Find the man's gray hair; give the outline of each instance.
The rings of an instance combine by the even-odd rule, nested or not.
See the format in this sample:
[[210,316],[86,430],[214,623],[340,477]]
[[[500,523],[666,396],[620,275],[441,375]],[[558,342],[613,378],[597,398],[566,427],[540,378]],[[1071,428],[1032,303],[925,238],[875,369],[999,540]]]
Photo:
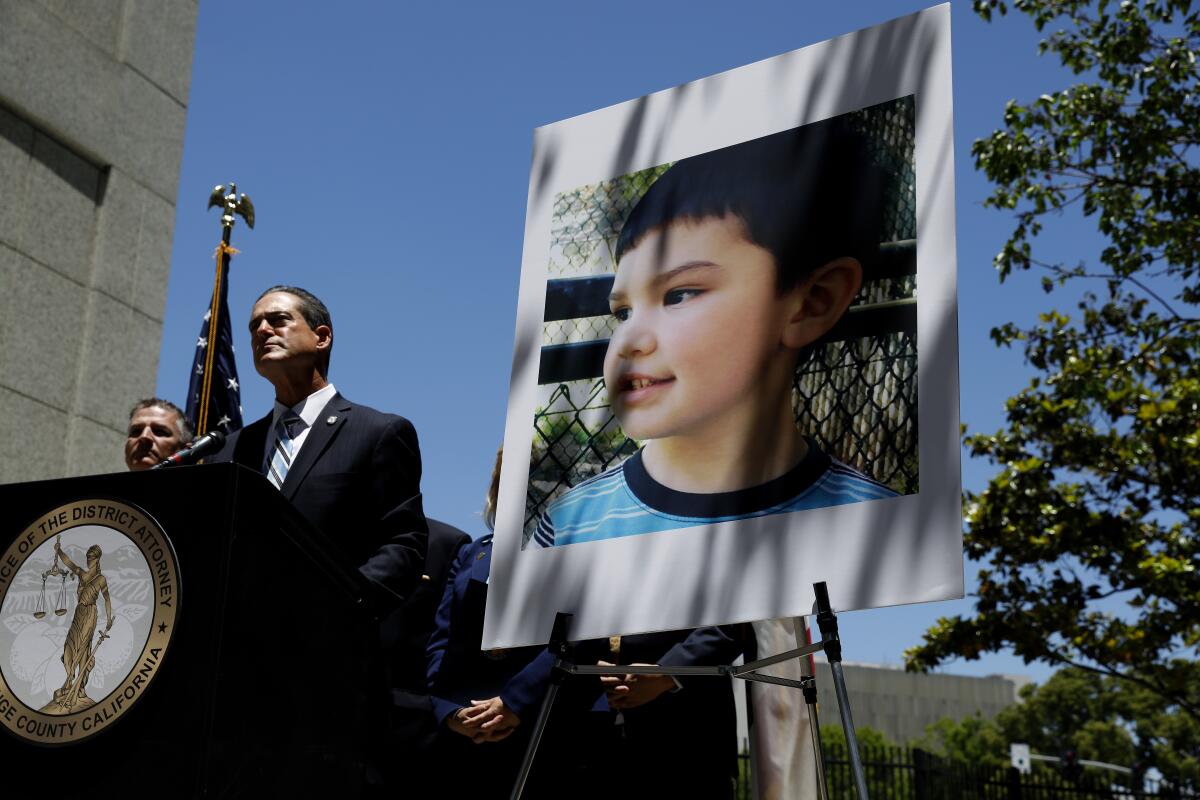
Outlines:
[[138,401],[131,410],[129,416],[130,422],[138,410],[157,407],[172,412],[176,415],[183,444],[191,443],[195,437],[192,426],[184,411],[170,401],[155,396]]

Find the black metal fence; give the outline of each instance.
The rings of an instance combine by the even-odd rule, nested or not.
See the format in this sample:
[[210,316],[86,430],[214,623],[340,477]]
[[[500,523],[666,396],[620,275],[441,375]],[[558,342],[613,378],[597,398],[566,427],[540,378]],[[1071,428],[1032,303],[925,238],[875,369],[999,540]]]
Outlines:
[[[1175,799],[1195,796],[1155,782],[1093,768],[1080,769],[1076,775],[1068,776],[1061,768],[1036,764],[1032,772],[1023,775],[1014,768],[962,764],[915,748],[861,746],[861,752],[869,797],[873,800],[1126,800]],[[856,800],[857,796],[849,759],[844,745],[834,743],[825,749],[825,767],[830,800]],[[735,797],[739,800],[752,800],[749,755],[742,754]]]
[[[877,263],[870,266],[870,279],[842,321],[796,370],[793,395],[797,426],[818,441],[827,452],[904,494],[916,493],[919,481],[917,451],[916,237],[913,98],[906,97],[852,113],[855,125],[873,141],[874,158],[892,177],[885,194],[885,240]],[[626,437],[610,410],[601,367],[613,325],[607,298],[614,274],[613,249],[627,214],[654,181],[669,167],[669,163],[557,195],[552,214],[552,239],[539,378],[541,395],[535,415],[525,523],[526,542],[546,504],[571,487],[611,467],[637,450],[639,443]]]

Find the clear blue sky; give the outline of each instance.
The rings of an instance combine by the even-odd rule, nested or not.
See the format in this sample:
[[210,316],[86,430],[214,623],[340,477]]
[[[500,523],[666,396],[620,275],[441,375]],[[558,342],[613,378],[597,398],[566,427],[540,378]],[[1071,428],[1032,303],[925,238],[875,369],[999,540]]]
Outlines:
[[[353,400],[410,417],[422,437],[426,512],[480,536],[484,529],[478,513],[505,417],[533,128],[759,60],[923,8],[927,4],[905,0],[710,3],[678,0],[500,4],[300,3],[205,0],[200,6],[167,306],[158,376],[158,392],[183,404],[199,321],[211,291],[219,214],[204,209],[211,186],[235,180],[258,207],[257,229],[237,228],[230,296],[246,420],[269,410],[273,392],[252,368],[244,322],[256,293],[275,282],[305,286],[328,302],[337,334],[330,378]],[[955,0],[953,27],[962,420],[975,430],[994,430],[1002,421],[1003,399],[1024,384],[1020,355],[995,351],[988,338],[989,327],[1010,319],[1027,320],[1048,302],[1031,277],[999,285],[990,261],[1012,226],[1006,215],[981,208],[988,184],[972,169],[970,143],[999,126],[1009,98],[1031,99],[1070,81],[1051,59],[1036,56],[1038,36],[1023,15],[985,24]],[[894,664],[937,617],[969,608],[963,601],[842,614],[846,659]],[[1043,681],[1050,670],[1003,655],[950,664],[945,671],[964,674],[1022,673]],[[1068,221],[1048,234],[1052,249],[1069,253],[1087,230]],[[993,470],[964,458],[964,487],[980,489]]]

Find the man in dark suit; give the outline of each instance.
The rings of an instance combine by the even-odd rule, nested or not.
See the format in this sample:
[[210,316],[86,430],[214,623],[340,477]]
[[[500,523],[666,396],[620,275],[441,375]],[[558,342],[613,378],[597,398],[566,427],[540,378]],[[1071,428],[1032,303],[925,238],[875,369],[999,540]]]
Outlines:
[[[353,403],[341,395],[327,379],[334,331],[327,307],[310,292],[294,286],[273,286],[262,293],[252,308],[249,324],[254,368],[275,387],[275,403],[272,412],[232,435],[210,462],[231,461],[263,473],[288,501],[341,550],[347,564],[356,565],[372,586],[371,611],[382,620],[415,595],[424,571],[428,530],[420,494],[421,463],[416,431],[407,419]],[[389,698],[383,696],[390,686],[386,652],[368,665],[369,719],[356,735],[368,751],[364,779],[369,797],[384,794]]]
[[456,527],[432,518],[428,518],[429,536],[424,570],[419,584],[411,596],[382,622],[383,640],[391,656],[394,693],[399,704],[408,705],[408,699],[401,700],[402,695],[416,694],[415,707],[432,710],[426,690],[426,649],[435,625],[435,617],[447,584],[447,577],[453,563],[461,548],[471,542],[469,535]]
[[[705,676],[626,675],[600,678],[616,726],[601,748],[601,764],[620,764],[624,775],[635,776],[628,789],[629,798],[693,797],[732,800],[737,769],[736,714],[730,678]],[[733,625],[615,637],[582,643],[575,654],[578,659],[605,664],[680,666],[710,666],[730,663],[752,647],[747,626]]]
[[448,574],[460,550],[472,540],[464,531],[436,519],[428,518],[429,536],[424,572],[415,591],[405,602],[381,622],[381,634],[384,650],[388,655],[392,706],[385,767],[386,782],[397,787],[406,787],[417,797],[436,796],[437,784],[419,782],[428,778],[428,760],[438,728],[432,700],[426,689],[426,649],[435,625],[435,617],[447,583]]
[[306,290],[289,285],[268,288],[253,305],[249,326],[255,369],[275,387],[275,407],[269,414],[232,435],[211,462],[232,461],[261,472],[312,523],[329,537],[376,587],[374,601],[383,609],[396,606],[414,591],[423,572],[427,534],[419,487],[421,465],[416,431],[407,419],[353,403],[338,393],[327,377],[333,338],[332,320],[324,303]]

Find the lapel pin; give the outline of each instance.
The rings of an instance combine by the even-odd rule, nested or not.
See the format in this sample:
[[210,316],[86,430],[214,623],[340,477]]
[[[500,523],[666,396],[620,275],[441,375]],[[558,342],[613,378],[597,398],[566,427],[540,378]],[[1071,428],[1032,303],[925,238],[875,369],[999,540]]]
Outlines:
[[333,425],[337,420],[337,415],[330,415],[326,420],[327,425]]

